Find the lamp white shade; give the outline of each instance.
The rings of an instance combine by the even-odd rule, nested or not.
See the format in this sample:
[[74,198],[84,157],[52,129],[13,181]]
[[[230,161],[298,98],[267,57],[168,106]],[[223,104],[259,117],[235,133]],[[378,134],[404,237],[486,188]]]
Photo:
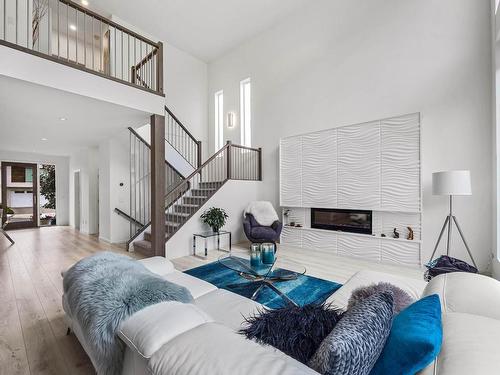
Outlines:
[[433,195],[472,195],[471,187],[470,170],[455,170],[453,171],[436,172],[432,174]]

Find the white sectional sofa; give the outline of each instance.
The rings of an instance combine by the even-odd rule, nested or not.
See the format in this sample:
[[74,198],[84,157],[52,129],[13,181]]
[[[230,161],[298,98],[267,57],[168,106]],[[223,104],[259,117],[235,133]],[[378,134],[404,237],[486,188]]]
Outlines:
[[[245,317],[258,312],[259,304],[236,294],[220,289],[206,282],[175,270],[171,262],[161,257],[153,257],[141,261],[147,268],[170,281],[184,286],[189,289],[195,300],[195,304],[184,304],[176,302],[165,302],[145,308],[130,317],[122,323],[119,336],[127,344],[122,375],[198,375],[277,374],[318,374],[311,369],[271,347],[260,345],[235,332],[241,327]],[[444,336],[442,351],[435,362],[422,371],[421,375],[437,374],[441,375],[490,374],[500,373],[500,282],[484,276],[459,273],[444,275],[433,279],[430,283],[371,271],[360,271],[329,298],[329,302],[345,309],[352,289],[377,282],[384,281],[397,285],[415,298],[435,293],[439,295],[442,303]],[[64,295],[63,306],[66,312],[67,323],[88,353],[87,346],[77,322],[69,315]]]

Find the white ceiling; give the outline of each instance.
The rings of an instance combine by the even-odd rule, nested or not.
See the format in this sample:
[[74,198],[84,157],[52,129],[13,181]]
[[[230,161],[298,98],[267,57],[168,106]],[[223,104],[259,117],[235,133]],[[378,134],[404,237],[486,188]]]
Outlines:
[[89,0],[89,7],[108,14],[113,14],[127,22],[203,60],[208,62],[213,60],[252,37],[269,28],[279,20],[288,14],[310,2],[312,0],[149,0],[145,1],[117,0]]
[[[126,135],[128,126],[136,127],[148,123],[148,114],[127,108],[81,96],[11,78],[0,75],[0,149],[39,153],[54,155],[69,155],[76,150],[85,147],[96,146],[102,141],[113,137],[122,132]],[[65,117],[67,121],[60,121],[61,117]],[[46,141],[41,140],[46,137]]]

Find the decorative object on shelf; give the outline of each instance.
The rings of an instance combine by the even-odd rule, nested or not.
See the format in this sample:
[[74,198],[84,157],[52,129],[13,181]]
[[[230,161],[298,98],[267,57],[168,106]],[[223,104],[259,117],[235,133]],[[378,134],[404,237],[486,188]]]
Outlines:
[[295,222],[290,222],[289,225],[293,227],[295,227]]
[[275,260],[275,244],[271,243],[262,243],[261,247],[262,263],[265,264],[273,264]]
[[393,238],[400,238],[400,235],[396,228],[394,228],[393,231]]
[[302,225],[297,223],[295,226],[295,227],[300,228],[302,227]]
[[261,245],[258,243],[252,243],[250,247],[250,265],[253,267],[257,267],[262,264],[260,263],[262,262],[261,255]]
[[433,186],[433,195],[449,195],[449,213],[446,218],[443,225],[429,262],[430,263],[433,259],[446,228],[448,228],[447,233],[446,255],[450,256],[450,247],[452,228],[453,223],[455,223],[460,236],[473,263],[477,269],[477,266],[458,222],[456,218],[453,214],[453,195],[472,195],[471,188],[470,170],[452,170],[454,171],[437,172],[432,174]]
[[407,227],[408,231],[408,234],[407,239],[410,240],[414,240],[414,233],[413,229],[409,226]]
[[224,209],[220,208],[212,207],[205,211],[200,217],[204,223],[208,225],[212,228],[213,232],[218,232],[225,224],[227,220],[228,216]]
[[385,238],[387,236],[383,233],[382,232],[381,237]]

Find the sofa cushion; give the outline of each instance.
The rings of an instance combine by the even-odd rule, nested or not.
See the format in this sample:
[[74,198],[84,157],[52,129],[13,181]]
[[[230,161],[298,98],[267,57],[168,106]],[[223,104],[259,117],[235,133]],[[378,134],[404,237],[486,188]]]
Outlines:
[[217,289],[217,287],[205,281],[184,273],[176,270],[161,277],[173,283],[183,286],[189,290],[192,296],[196,299],[205,294]]
[[319,348],[309,362],[309,366],[324,375],[369,375],[383,348],[391,329],[393,314],[393,298],[391,292],[379,292],[359,302],[351,309],[347,311],[328,336],[324,339]]
[[119,337],[126,343],[128,347],[144,358],[148,358],[163,345],[170,340],[180,334],[193,328],[212,320],[206,313],[193,304],[186,304],[178,302],[164,302],[147,307],[136,313],[123,322],[118,332]]
[[235,331],[237,331],[241,329],[246,316],[251,316],[257,314],[262,305],[250,299],[223,289],[218,289],[201,296],[195,300],[195,304],[210,315],[217,322],[221,323]]
[[318,374],[299,362],[271,347],[260,345],[237,334],[229,328],[219,323],[206,323],[179,335],[167,343],[150,358],[149,369],[153,375],[173,374],[178,375],[205,375],[209,374],[226,375],[269,374],[292,375],[299,375]]
[[165,275],[175,270],[173,263],[164,257],[158,256],[154,256],[156,257],[152,257],[139,260],[140,264],[141,263],[150,271],[161,276]]
[[500,320],[500,282],[492,278],[483,275],[459,272],[440,275],[432,279],[425,288],[423,295],[438,294],[441,298],[442,307],[443,313],[457,312],[478,315]]
[[353,275],[344,285],[328,298],[327,302],[331,303],[336,306],[345,310],[348,305],[348,301],[353,291],[358,288],[380,282],[386,282],[394,285],[402,289],[411,297],[416,300],[419,300],[426,285],[426,282],[422,280],[418,280],[390,274],[367,270],[362,270]]
[[395,317],[393,323],[390,334],[384,348],[370,375],[382,375],[391,373],[398,374],[414,374],[423,369],[433,361],[440,351],[442,340],[441,309],[439,298],[436,294],[422,298],[408,307]]
[[480,316],[463,313],[449,313],[443,315],[443,340],[440,354],[436,360],[423,371],[418,375],[448,375],[497,374],[500,368],[500,324],[498,320]]
[[263,309],[259,315],[254,315],[246,316],[247,323],[239,333],[243,334],[249,339],[254,339],[260,343],[270,345],[278,349],[284,353],[303,363],[307,363],[325,338],[333,329],[341,317],[341,313],[329,305],[323,304],[311,304],[303,306],[288,305],[278,309]]

